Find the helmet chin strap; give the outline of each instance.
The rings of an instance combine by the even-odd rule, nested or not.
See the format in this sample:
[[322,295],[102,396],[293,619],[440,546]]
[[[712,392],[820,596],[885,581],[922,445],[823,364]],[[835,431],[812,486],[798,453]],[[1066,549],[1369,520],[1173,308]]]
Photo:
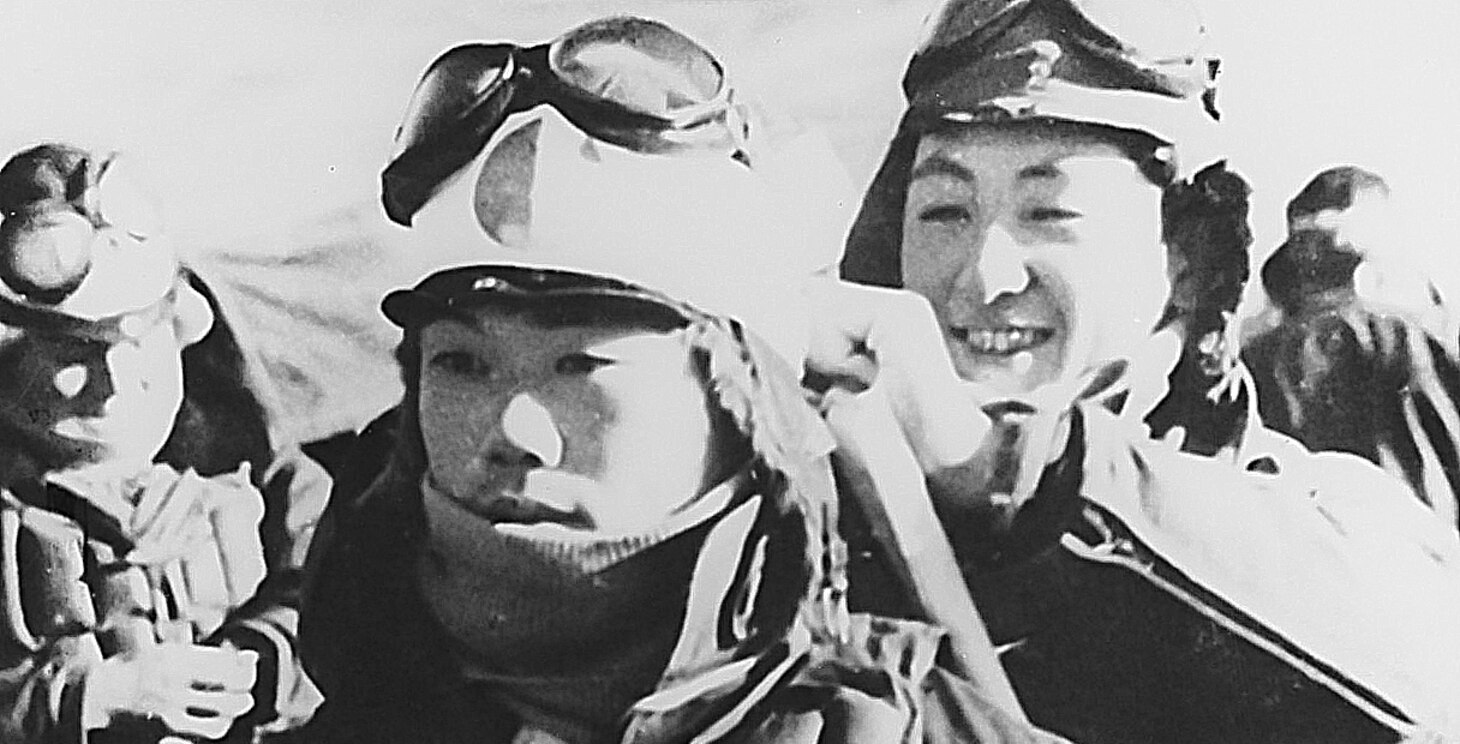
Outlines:
[[[1179,360],[1183,345],[1182,333],[1174,324],[1154,332],[1125,359],[1105,363],[1102,368],[1115,372],[1105,389],[1092,389],[1074,399],[1107,402],[1117,394],[1127,393],[1124,404],[1118,407],[1108,406],[1122,417],[1130,417],[1139,420],[1143,419],[1170,393],[1168,376]],[[1118,365],[1120,370],[1110,369]]]

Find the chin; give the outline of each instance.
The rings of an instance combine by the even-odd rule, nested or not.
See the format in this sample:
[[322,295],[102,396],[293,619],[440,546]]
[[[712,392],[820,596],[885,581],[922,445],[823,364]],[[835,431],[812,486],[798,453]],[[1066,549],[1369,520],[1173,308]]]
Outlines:
[[1015,397],[1027,395],[1046,385],[1059,379],[1062,372],[1062,366],[1056,360],[1059,353],[1036,349],[1031,364],[1027,364],[1027,369],[1017,370],[1012,356],[978,355],[956,346],[952,349],[956,369],[960,377],[982,387],[990,394]]
[[959,373],[963,378],[980,386],[981,391],[993,396],[1004,396],[1015,397],[1029,394],[1040,386],[1043,381],[1037,377],[1016,375],[1000,368],[980,365]]

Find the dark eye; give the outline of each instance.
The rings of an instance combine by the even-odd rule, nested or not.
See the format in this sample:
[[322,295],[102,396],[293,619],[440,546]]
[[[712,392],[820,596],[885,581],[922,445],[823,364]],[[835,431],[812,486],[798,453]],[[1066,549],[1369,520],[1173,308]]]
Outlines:
[[566,375],[587,374],[601,367],[612,364],[613,360],[581,352],[567,354],[559,358],[554,365],[555,372]]
[[456,375],[484,375],[490,371],[490,366],[476,355],[465,351],[445,351],[435,354],[429,361],[429,367]]
[[1077,219],[1083,217],[1083,213],[1067,209],[1056,207],[1035,207],[1026,211],[1024,217],[1028,221],[1044,223],[1053,222],[1062,222]]
[[972,214],[966,207],[955,204],[935,205],[924,208],[918,215],[921,221],[926,222],[951,224],[969,222],[972,218]]

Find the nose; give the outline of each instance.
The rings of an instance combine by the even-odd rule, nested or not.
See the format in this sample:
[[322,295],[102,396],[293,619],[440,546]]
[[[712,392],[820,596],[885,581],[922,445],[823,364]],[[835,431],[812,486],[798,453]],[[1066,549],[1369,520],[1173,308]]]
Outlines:
[[563,440],[550,412],[529,394],[519,393],[513,397],[503,411],[501,419],[502,432],[507,442],[534,457],[544,467],[557,467],[561,462],[563,451]]
[[968,263],[959,277],[959,283],[962,288],[979,288],[984,302],[988,302],[1002,294],[1017,294],[1026,288],[1030,279],[1023,248],[1007,230],[996,223],[987,229],[976,260]]

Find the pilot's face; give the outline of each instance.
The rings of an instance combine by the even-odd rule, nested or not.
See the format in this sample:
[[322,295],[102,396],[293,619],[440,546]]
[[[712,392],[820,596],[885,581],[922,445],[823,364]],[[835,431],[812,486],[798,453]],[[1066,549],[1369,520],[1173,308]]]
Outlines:
[[1160,227],[1160,191],[1118,149],[1094,137],[1031,130],[982,127],[926,136],[917,147],[905,208],[901,262],[903,285],[929,298],[943,327],[946,342],[960,375],[1004,394],[1017,395],[1130,354],[1153,331],[1169,291]]
[[419,415],[430,477],[436,486],[504,529],[547,531],[569,529],[633,535],[652,529],[703,490],[717,449],[706,391],[696,371],[683,331],[663,332],[630,324],[542,325],[526,314],[485,306],[461,318],[438,320],[422,329]]

